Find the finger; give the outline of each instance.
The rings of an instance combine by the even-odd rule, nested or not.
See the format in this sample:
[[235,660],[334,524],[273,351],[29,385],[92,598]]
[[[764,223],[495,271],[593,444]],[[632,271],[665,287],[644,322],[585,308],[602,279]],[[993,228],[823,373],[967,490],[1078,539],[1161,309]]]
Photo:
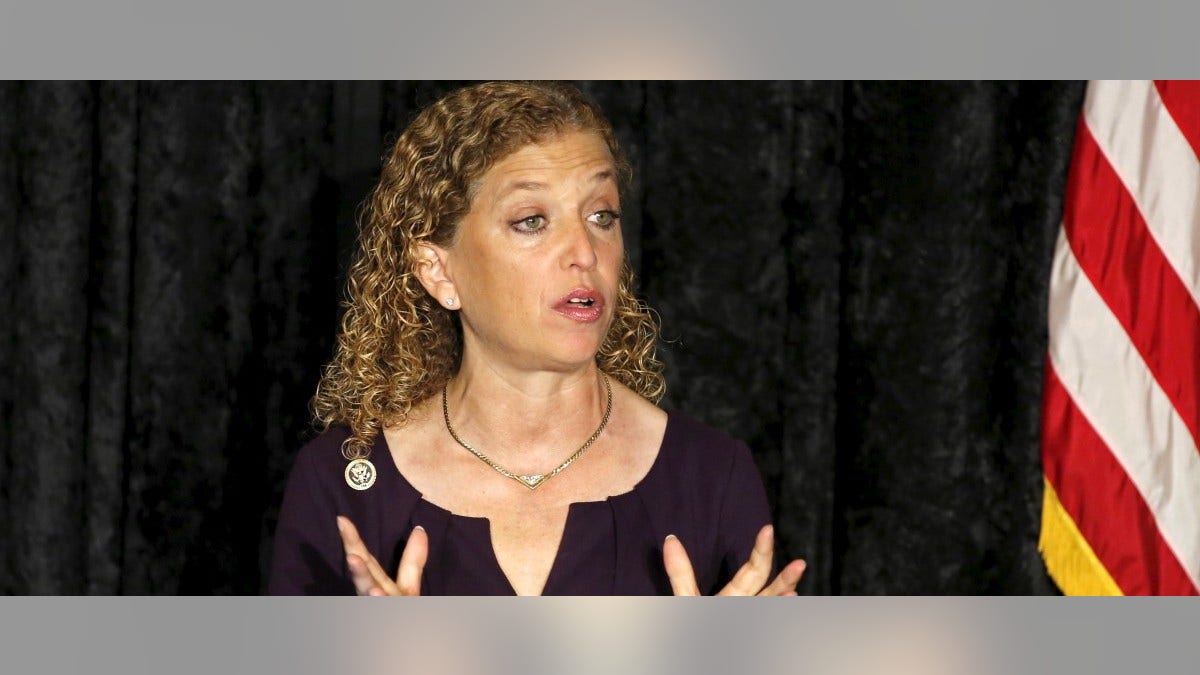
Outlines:
[[740,567],[738,571],[727,585],[717,595],[756,595],[766,585],[771,571],[773,556],[773,527],[768,524],[761,529],[756,537],[754,546],[748,561]]
[[344,550],[346,554],[354,554],[365,560],[366,557],[370,555],[356,528],[350,520],[344,516],[337,516],[337,526],[343,545]]
[[379,589],[364,560],[355,554],[348,554],[346,558],[352,581],[355,588],[356,594],[362,596],[369,595],[375,590]]
[[700,596],[693,569],[685,549],[679,539],[673,535],[669,535],[664,542],[663,551],[664,565],[670,581],[674,595],[681,596]]
[[377,585],[366,563],[365,558],[370,555],[352,523],[346,517],[338,516],[336,520],[338,529],[346,556],[347,566],[358,595],[368,595],[371,589]]
[[[378,586],[387,594],[396,594],[397,590],[392,580],[379,564],[373,555],[369,552],[352,522],[347,517],[337,516],[337,523],[347,557],[347,565],[352,566],[351,557],[357,558],[362,564],[362,568],[371,579],[373,585]],[[361,580],[355,582],[356,588],[361,593],[366,594],[359,587],[361,583],[366,584]],[[356,574],[352,568],[352,580]]]
[[806,568],[806,562],[802,560],[793,560],[786,566],[769,586],[759,593],[759,595],[768,596],[796,595],[795,588],[802,576]]
[[403,552],[398,568],[396,580],[400,594],[413,596],[420,595],[420,588],[421,580],[428,553],[428,537],[423,527],[417,525],[413,530]]

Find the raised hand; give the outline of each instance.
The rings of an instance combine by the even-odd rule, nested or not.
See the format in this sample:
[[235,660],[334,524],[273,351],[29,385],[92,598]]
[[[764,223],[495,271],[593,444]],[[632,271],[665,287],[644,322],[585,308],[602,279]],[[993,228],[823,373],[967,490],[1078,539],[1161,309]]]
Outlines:
[[[805,560],[793,560],[785,566],[770,585],[766,585],[771,570],[773,554],[773,527],[767,524],[758,533],[750,558],[717,595],[748,596],[797,596],[795,589],[806,567]],[[690,560],[681,542],[672,535],[665,540],[663,550],[664,564],[675,595],[700,595],[695,576]]]
[[421,579],[428,552],[428,538],[424,529],[418,525],[412,532],[402,554],[395,578],[389,576],[367,549],[355,527],[347,517],[337,516],[337,523],[348,565],[357,594],[361,596],[396,596],[400,595],[415,596],[420,595]]

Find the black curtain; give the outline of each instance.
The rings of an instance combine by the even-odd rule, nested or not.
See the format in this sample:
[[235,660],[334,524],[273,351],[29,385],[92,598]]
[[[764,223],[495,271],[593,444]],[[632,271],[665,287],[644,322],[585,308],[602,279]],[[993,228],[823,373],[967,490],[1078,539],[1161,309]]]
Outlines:
[[[1054,593],[1036,551],[1042,485],[1038,438],[1047,277],[1083,83],[600,83],[579,83],[608,113],[635,167],[636,180],[623,205],[627,246],[645,296],[662,313],[669,386],[666,402],[741,437],[753,447],[773,503],[782,555],[808,558],[803,593]],[[386,146],[420,108],[457,84],[418,83],[0,83],[0,590],[6,593],[257,593],[263,587],[281,489],[295,451],[314,434],[306,405],[333,341],[358,206],[371,186]]]

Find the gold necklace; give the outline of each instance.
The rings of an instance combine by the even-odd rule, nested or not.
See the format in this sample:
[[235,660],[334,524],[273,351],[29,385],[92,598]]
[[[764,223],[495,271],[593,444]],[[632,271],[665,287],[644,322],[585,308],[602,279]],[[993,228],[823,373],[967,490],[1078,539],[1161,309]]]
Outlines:
[[596,430],[578,450],[550,472],[541,474],[525,475],[515,474],[507,470],[483,453],[477,450],[460,438],[452,426],[450,421],[447,398],[448,383],[443,389],[442,404],[445,424],[447,429],[456,442],[503,476],[517,481],[531,490],[535,488],[564,470],[582,455],[596,441],[607,425],[612,409],[612,388],[607,376],[601,372],[607,393],[607,399],[606,408],[600,424]]

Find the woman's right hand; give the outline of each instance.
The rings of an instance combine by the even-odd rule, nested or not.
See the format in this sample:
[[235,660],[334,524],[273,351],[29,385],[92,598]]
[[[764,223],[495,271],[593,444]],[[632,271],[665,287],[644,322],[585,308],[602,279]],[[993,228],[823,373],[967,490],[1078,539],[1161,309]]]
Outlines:
[[[754,546],[749,559],[738,571],[733,578],[717,595],[730,596],[797,596],[795,589],[803,574],[806,564],[804,560],[794,560],[787,564],[772,583],[766,585],[772,566],[774,545],[773,526],[768,524],[761,528],[756,537]],[[700,595],[692,565],[682,544],[673,534],[665,539],[663,550],[664,564],[675,595]]]
[[395,578],[391,578],[367,549],[355,527],[347,517],[337,516],[337,523],[348,565],[357,594],[361,596],[420,596],[421,579],[428,552],[428,539],[425,530],[419,526],[414,528],[404,549]]

